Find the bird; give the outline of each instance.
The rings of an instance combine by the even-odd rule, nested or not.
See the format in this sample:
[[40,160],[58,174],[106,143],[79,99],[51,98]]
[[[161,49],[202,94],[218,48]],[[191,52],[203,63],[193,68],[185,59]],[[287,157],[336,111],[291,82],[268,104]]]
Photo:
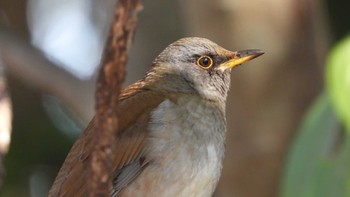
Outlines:
[[[119,119],[119,126],[116,136],[116,143],[112,151],[112,163],[110,197],[171,197],[175,196],[194,197],[205,197],[212,196],[220,177],[225,148],[226,124],[226,100],[230,86],[230,75],[232,69],[263,54],[262,50],[252,49],[254,50],[230,51],[205,38],[195,37],[186,37],[178,40],[166,47],[155,59],[146,75],[140,80],[130,85],[121,91],[118,103],[119,108],[122,113]],[[94,117],[73,146],[63,164],[47,196],[87,196],[87,171],[92,150],[93,132],[96,127],[96,122]]]

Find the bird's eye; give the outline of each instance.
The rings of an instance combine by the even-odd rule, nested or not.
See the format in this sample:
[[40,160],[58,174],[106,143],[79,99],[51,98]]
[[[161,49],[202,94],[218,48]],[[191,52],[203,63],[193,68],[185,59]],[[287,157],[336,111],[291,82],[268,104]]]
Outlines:
[[197,62],[197,65],[205,69],[209,69],[213,64],[213,61],[211,57],[207,56],[200,56],[202,57],[198,58],[196,64]]

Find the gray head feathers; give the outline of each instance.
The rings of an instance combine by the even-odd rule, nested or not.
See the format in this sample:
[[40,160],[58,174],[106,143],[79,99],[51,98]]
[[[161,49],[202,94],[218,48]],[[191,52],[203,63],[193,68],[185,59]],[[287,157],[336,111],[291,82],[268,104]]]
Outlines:
[[[232,57],[233,53],[221,47],[208,39],[195,37],[191,37],[187,38],[183,38],[171,44],[165,49],[160,54],[153,63],[153,67],[146,77],[162,81],[155,87],[162,91],[169,92],[173,92],[198,95],[204,99],[216,102],[216,101],[225,102],[230,84],[230,69],[223,71],[216,69],[219,65]],[[212,62],[209,68],[199,65],[198,60],[202,57],[208,57]]]

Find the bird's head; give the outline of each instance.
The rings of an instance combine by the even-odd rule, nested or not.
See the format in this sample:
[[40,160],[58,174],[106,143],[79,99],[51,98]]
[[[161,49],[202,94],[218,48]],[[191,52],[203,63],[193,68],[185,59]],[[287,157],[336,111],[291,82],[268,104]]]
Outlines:
[[153,87],[159,90],[170,93],[179,93],[199,95],[201,98],[212,101],[225,101],[230,84],[230,77],[231,69],[263,54],[264,52],[260,50],[249,50],[232,52],[221,47],[208,39],[195,37],[189,37],[187,38],[183,38],[171,44],[164,50],[160,54],[154,61],[151,71],[147,74],[146,79],[150,80]]

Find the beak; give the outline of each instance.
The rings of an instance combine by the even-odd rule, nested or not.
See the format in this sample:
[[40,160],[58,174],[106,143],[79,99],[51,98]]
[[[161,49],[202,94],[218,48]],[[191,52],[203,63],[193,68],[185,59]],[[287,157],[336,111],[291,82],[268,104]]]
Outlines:
[[235,67],[253,59],[264,54],[265,52],[261,50],[257,50],[255,49],[253,50],[248,50],[233,52],[234,54],[232,58],[218,66],[218,70],[224,71],[231,68]]

